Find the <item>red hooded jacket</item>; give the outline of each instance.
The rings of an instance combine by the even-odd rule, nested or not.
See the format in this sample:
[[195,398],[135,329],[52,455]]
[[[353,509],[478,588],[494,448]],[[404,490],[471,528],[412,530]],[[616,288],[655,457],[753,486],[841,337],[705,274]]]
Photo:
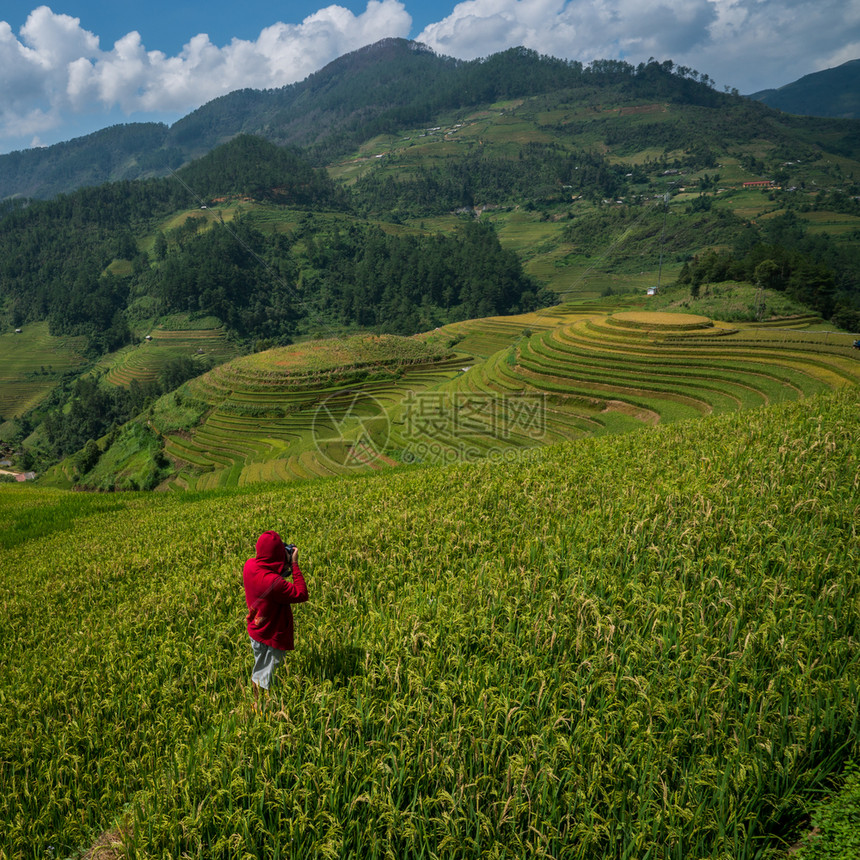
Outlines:
[[243,571],[243,582],[249,611],[246,618],[248,635],[256,641],[281,650],[290,650],[294,649],[293,616],[290,604],[308,601],[308,593],[305,581],[297,564],[292,565],[292,582],[283,577],[287,561],[284,543],[277,532],[267,531],[260,536],[256,544],[256,557],[246,560]]

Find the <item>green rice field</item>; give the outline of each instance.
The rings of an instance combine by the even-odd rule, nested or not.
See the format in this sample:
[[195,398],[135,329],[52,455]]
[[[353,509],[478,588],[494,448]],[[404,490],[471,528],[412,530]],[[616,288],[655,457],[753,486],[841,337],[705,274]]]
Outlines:
[[85,363],[84,352],[87,340],[81,337],[57,337],[49,334],[47,321],[24,325],[20,334],[10,332],[0,335],[0,417],[7,420],[21,415],[41,401],[58,382],[64,372],[80,367]]
[[[0,856],[9,860],[34,857],[231,858],[648,858],[652,860],[777,860],[804,836],[810,811],[859,750],[860,615],[858,518],[860,407],[856,385],[792,396],[817,378],[801,358],[809,343],[801,331],[790,352],[744,364],[749,335],[685,335],[660,344],[665,365],[678,370],[659,392],[656,377],[632,380],[647,409],[668,401],[704,417],[526,450],[509,461],[494,460],[193,494],[73,494],[48,489],[0,486],[0,654]],[[252,711],[240,570],[260,531],[273,528],[298,545],[311,601],[296,608],[296,643],[261,716]],[[513,366],[487,367],[487,385],[540,370],[549,354],[561,353],[571,374],[583,374],[589,340],[599,340],[604,362],[630,360],[620,342],[600,337],[609,322],[588,320],[531,335]],[[707,339],[712,373],[689,366],[688,339]],[[834,355],[819,349],[814,369],[847,372]],[[709,382],[690,405],[685,369]],[[638,362],[642,373],[655,346],[640,330]],[[769,405],[738,412],[730,398],[769,400]]]
[[161,372],[170,362],[182,357],[189,358],[201,364],[201,368],[224,362],[236,354],[236,347],[227,338],[223,327],[193,328],[175,329],[162,325],[152,329],[146,339],[112,354],[100,363],[107,370],[105,378],[108,383],[117,386],[129,386],[133,380],[142,383],[156,381]]
[[[690,313],[614,310],[611,303],[566,304],[531,314],[458,322],[416,338],[358,336],[347,340],[311,341],[238,359],[218,367],[158,402],[147,424],[160,435],[174,471],[162,488],[201,490],[279,480],[292,481],[392,468],[417,462],[441,464],[492,457],[514,457],[528,449],[568,439],[619,432],[723,412],[756,408],[860,384],[860,356],[851,347],[851,335],[809,329],[819,319],[801,315],[759,324],[726,323]],[[191,424],[176,422],[178,405],[199,417]]]

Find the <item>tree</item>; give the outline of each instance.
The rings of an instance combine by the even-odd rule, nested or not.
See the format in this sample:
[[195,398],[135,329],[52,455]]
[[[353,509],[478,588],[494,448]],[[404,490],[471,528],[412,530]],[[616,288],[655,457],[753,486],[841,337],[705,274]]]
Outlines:
[[773,259],[766,259],[761,262],[755,267],[754,274],[754,282],[760,287],[767,289],[784,289],[784,284],[781,283],[780,268]]
[[93,439],[89,439],[84,447],[77,456],[76,461],[79,470],[81,474],[85,474],[92,470],[99,460],[102,453],[97,443]]

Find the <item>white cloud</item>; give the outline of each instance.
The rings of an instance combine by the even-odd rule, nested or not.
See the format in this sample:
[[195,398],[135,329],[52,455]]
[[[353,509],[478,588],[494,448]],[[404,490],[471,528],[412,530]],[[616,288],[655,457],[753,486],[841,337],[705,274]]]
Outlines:
[[790,82],[807,73],[850,58],[843,45],[860,41],[860,0],[658,0],[649,4],[637,0],[463,0],[440,22],[428,25],[417,38],[441,53],[468,59],[483,56],[521,44],[545,54],[588,62],[594,59],[626,59],[634,64],[652,57],[694,67],[722,84],[738,87],[744,92]]
[[860,0],[714,0],[719,17],[712,28],[711,39],[697,60],[697,68],[746,92],[787,84],[811,72],[821,70],[858,57],[857,53],[839,60],[846,46],[860,42]]
[[691,48],[707,38],[709,25],[715,16],[712,0],[663,0],[657,3],[644,4],[639,0],[490,0],[465,0],[454,8],[449,16],[437,23],[429,25],[418,38],[440,52],[466,58],[484,56],[495,51],[521,44],[546,54],[585,61],[597,58],[614,58],[634,52],[645,57],[669,45]]
[[218,96],[239,88],[272,88],[300,80],[338,56],[388,36],[407,37],[412,21],[401,0],[369,0],[363,13],[356,15],[341,6],[324,7],[298,24],[277,23],[264,29],[255,41],[235,39],[221,48],[213,44],[205,33],[193,37],[175,57],[147,50],[135,30],[117,40],[110,51],[101,50],[98,37],[80,26],[80,19],[55,13],[45,5],[31,12],[17,39],[8,24],[0,20],[0,73],[5,85],[0,104],[0,138],[7,139],[44,133],[76,114],[121,110],[127,115],[143,112],[175,112],[178,116]]
[[[0,20],[0,144],[57,137],[59,130],[80,129],[85,116],[94,128],[94,118],[176,118],[215,97],[239,88],[271,88],[300,80],[338,56],[388,36],[409,36],[412,20],[404,4],[412,0],[371,0],[358,16],[342,6],[328,5],[297,24],[277,22],[262,30],[256,40],[235,40],[218,47],[204,34],[194,35],[174,57],[145,47],[138,32],[129,32],[104,51],[97,35],[81,27],[80,20],[41,6],[32,11],[17,37],[7,23]],[[594,59],[625,59],[635,64],[652,56],[696,68],[718,82],[748,92],[789,83],[803,75],[860,57],[860,0],[649,0],[465,0],[415,37],[441,53],[469,60],[522,44],[548,55],[589,62]]]
[[860,41],[855,41],[832,52],[821,58],[817,68],[810,71],[817,71],[838,66],[846,62],[860,58]]

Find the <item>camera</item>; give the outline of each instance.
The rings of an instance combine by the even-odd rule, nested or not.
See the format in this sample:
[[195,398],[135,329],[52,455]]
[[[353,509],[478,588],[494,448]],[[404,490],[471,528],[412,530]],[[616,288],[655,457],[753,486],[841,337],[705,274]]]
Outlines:
[[296,545],[288,544],[284,544],[284,548],[288,559],[291,558],[293,552],[296,548]]

